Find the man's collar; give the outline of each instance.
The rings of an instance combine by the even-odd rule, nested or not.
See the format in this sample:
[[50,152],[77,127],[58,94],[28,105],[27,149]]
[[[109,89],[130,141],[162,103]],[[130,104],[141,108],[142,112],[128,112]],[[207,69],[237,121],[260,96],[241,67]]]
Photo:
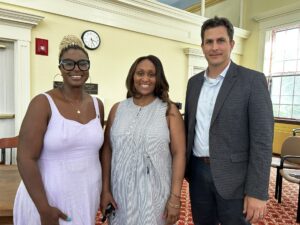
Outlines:
[[[220,76],[224,78],[225,78],[226,75],[229,68],[231,64],[231,59],[228,64],[225,68],[216,78],[217,80]],[[204,76],[206,80],[208,77],[207,73],[208,69],[208,67],[205,71]]]

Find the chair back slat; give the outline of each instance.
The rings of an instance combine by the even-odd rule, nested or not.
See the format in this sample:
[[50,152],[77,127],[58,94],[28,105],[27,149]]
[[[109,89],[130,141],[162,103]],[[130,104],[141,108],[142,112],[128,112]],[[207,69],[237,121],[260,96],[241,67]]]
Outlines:
[[6,155],[8,152],[9,156],[9,159],[8,164],[12,164],[13,163],[12,159],[13,155],[13,149],[17,149],[18,144],[19,140],[19,137],[17,136],[13,137],[3,138],[0,139],[0,143],[1,157],[0,164],[5,164],[6,159]]
[[2,138],[0,140],[0,148],[16,148],[18,144],[18,140],[19,138],[17,135],[16,137]]

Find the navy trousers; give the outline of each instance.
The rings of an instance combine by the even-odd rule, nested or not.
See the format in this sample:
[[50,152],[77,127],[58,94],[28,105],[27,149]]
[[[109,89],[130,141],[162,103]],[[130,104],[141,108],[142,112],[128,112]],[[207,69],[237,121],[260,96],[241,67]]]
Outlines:
[[189,184],[190,194],[192,213],[193,220],[195,225],[219,225],[217,224],[226,225],[251,225],[247,220],[246,222],[243,212],[243,199],[223,199],[218,193],[213,182],[210,168],[209,164],[194,156],[191,156],[190,163],[189,176]]

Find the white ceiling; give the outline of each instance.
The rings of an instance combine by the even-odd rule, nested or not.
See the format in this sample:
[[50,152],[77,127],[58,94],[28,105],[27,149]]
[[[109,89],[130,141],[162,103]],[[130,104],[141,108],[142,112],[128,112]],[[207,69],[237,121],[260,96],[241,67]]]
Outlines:
[[185,9],[197,3],[199,3],[202,1],[200,0],[157,0],[160,2],[180,9]]

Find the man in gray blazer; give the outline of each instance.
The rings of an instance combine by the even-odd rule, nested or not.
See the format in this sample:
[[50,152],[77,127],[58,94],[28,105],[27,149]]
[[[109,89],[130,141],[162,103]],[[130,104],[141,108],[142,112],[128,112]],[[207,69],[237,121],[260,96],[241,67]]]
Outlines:
[[192,77],[188,83],[185,110],[185,120],[187,139],[187,164],[186,177],[189,182],[192,214],[195,225],[213,225],[221,223],[223,225],[238,225],[254,223],[264,218],[266,211],[266,202],[268,198],[268,187],[272,152],[273,130],[273,117],[272,106],[264,74],[240,66],[231,61],[230,55],[234,45],[233,35],[234,31],[231,22],[225,18],[215,17],[204,22],[201,32],[202,42],[201,46],[208,63],[208,69]]

